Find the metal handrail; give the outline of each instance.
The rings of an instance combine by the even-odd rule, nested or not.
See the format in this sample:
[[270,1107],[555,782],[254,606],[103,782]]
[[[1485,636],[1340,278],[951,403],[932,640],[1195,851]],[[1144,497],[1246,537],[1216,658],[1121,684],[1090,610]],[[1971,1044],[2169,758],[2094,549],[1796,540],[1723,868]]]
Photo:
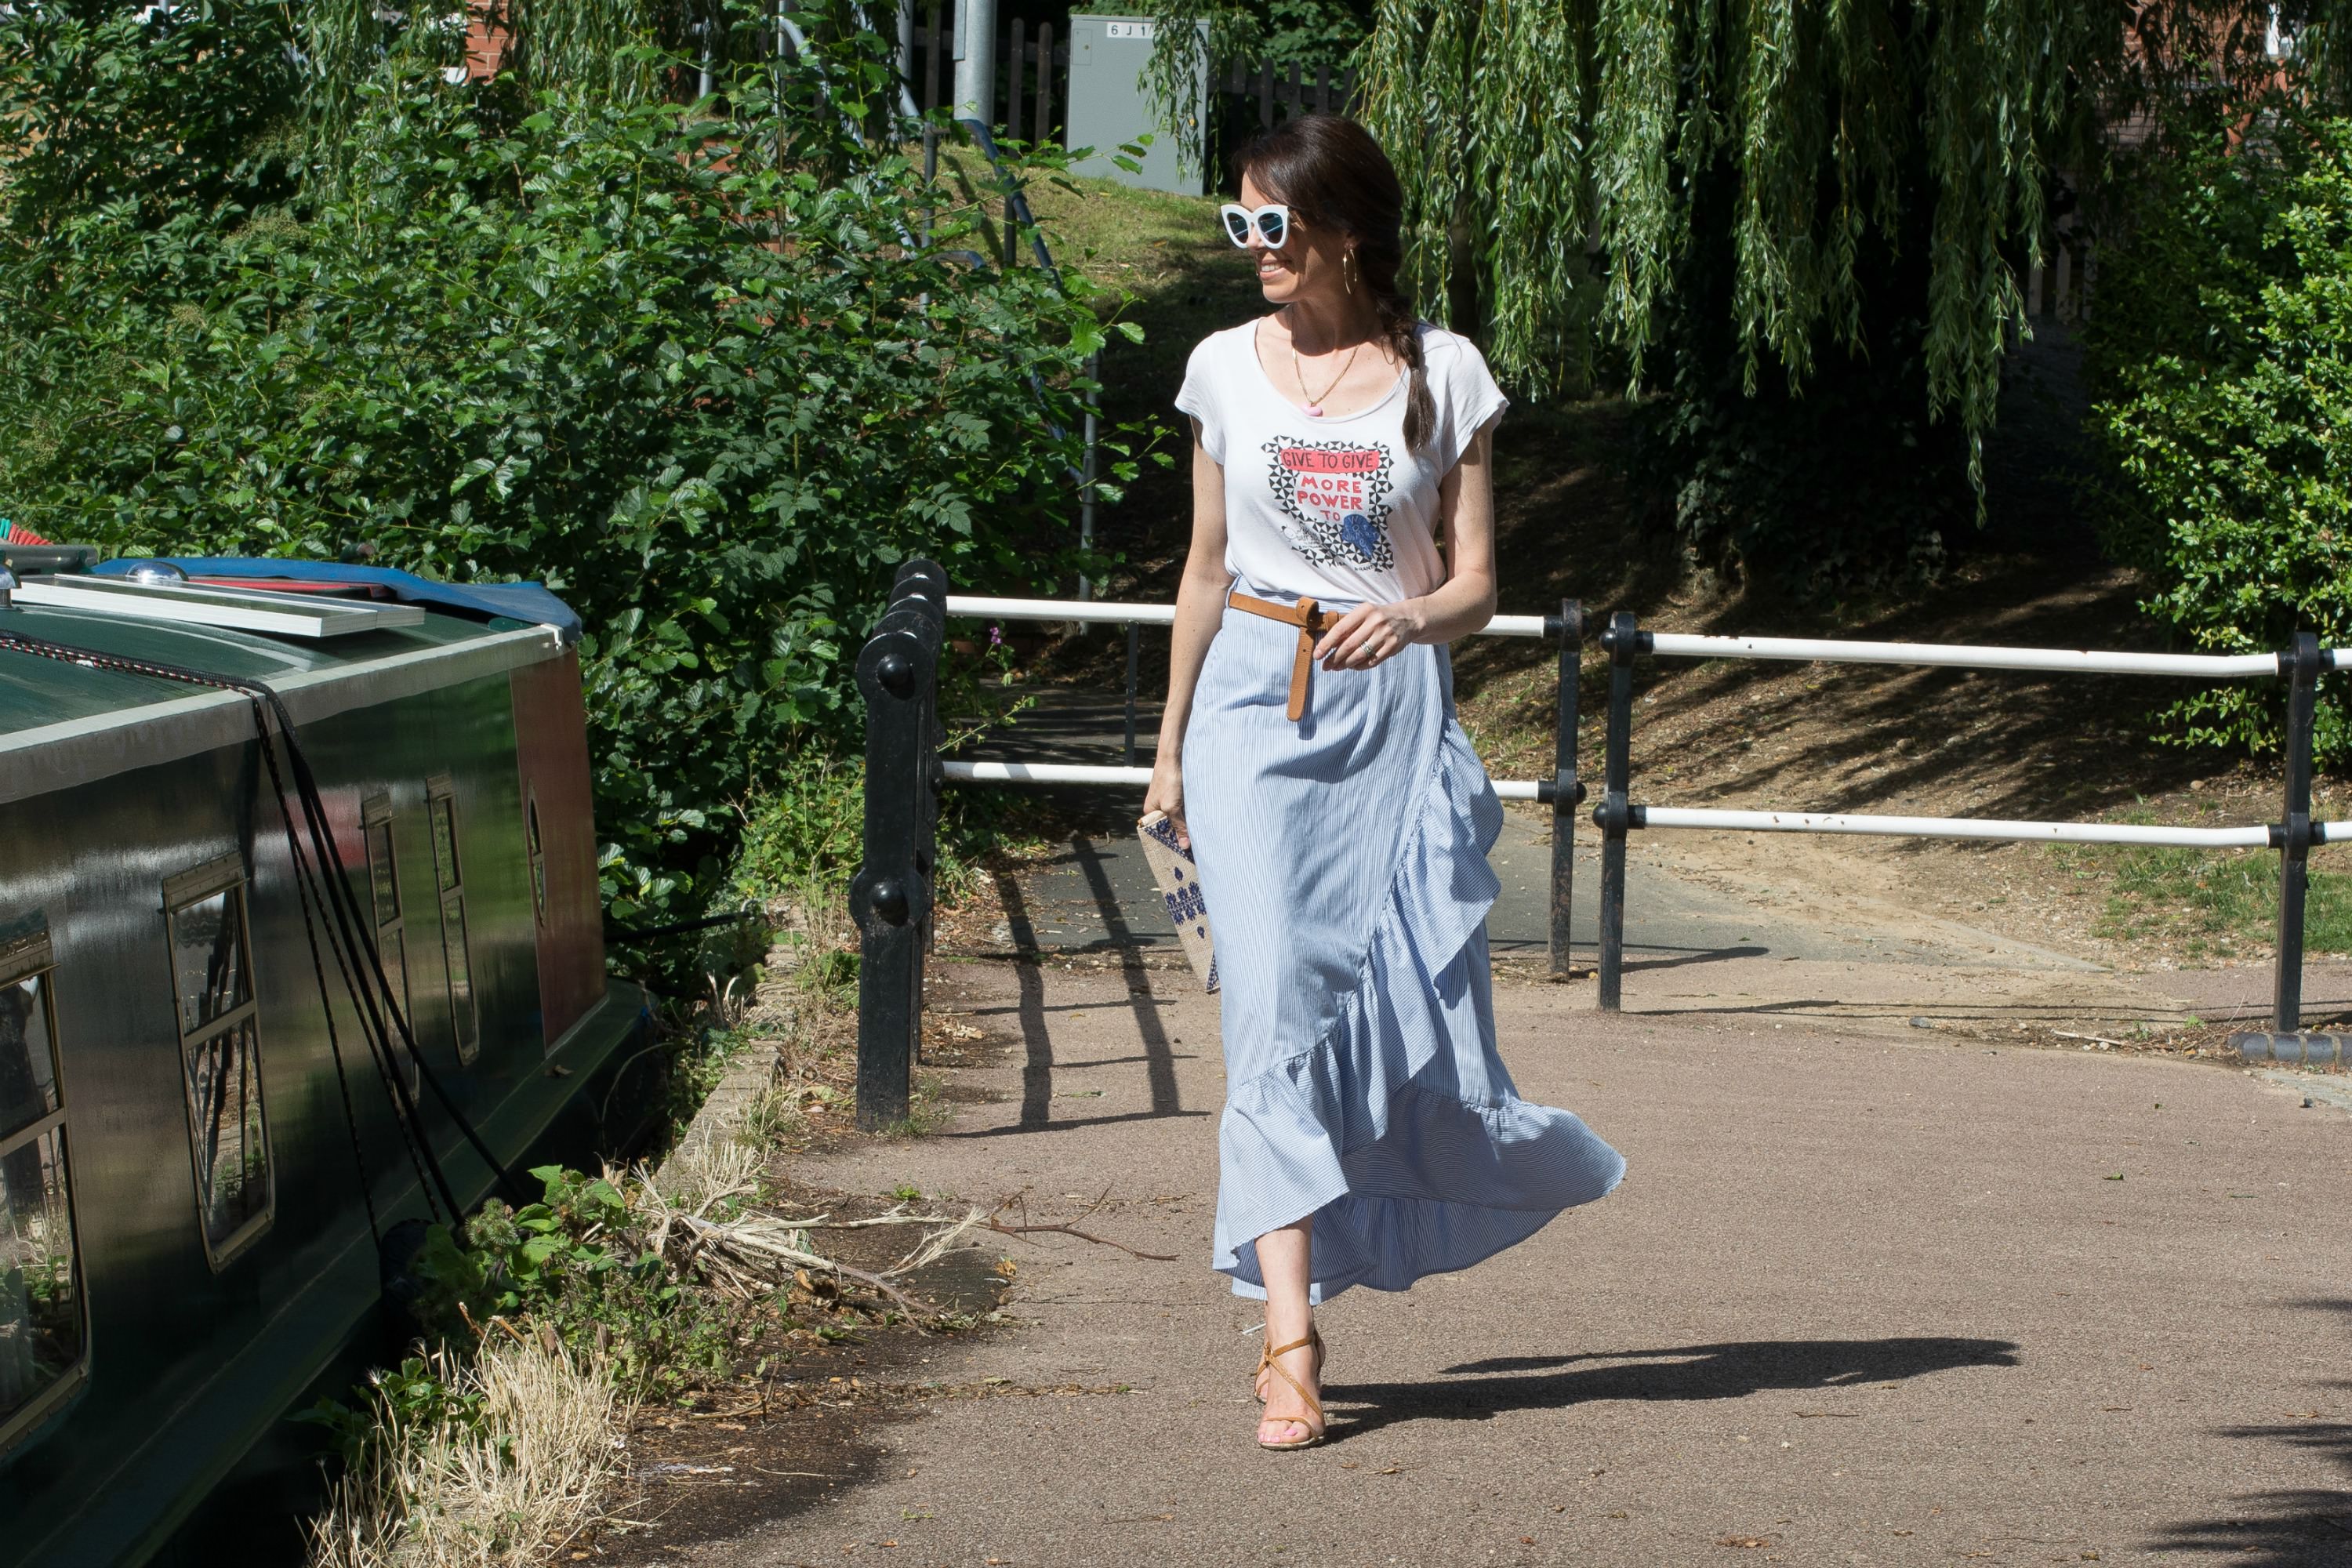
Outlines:
[[2031,820],[1741,810],[1633,805],[1629,826],[1753,832],[1788,832],[2001,841],[2258,848],[2273,847],[2273,829],[2263,825],[2208,828]]
[[[1996,841],[2178,846],[2213,849],[2277,849],[2282,857],[2274,1027],[2288,1032],[2298,1027],[2308,850],[2315,844],[2352,842],[2352,822],[2313,822],[2309,813],[2316,679],[2352,661],[2305,633],[2279,654],[2199,655],[1798,638],[1725,637],[1643,631],[1632,613],[1618,613],[1597,639],[1611,663],[1604,794],[1591,818],[1601,830],[1600,1006],[1621,1006],[1627,835],[1637,829],[1793,832]],[[1633,660],[1643,656],[1702,659],[1745,658],[2210,679],[2279,679],[2288,683],[2287,781],[2281,822],[2212,827],[1642,805],[1629,800]],[[868,644],[876,683],[860,679],[898,751],[881,767],[870,738],[867,788],[933,802],[940,784],[1148,785],[1152,770],[1134,763],[1137,641],[1141,626],[1173,626],[1173,605],[935,594],[944,578],[929,563],[909,563],[898,603],[946,618],[1124,624],[1128,633],[1127,765],[929,758],[919,777],[904,759],[909,723],[928,725],[929,650],[906,642],[907,613],[898,615],[896,645]],[[928,810],[877,837],[869,797],[869,889],[859,910],[870,953],[894,961],[861,968],[861,998],[884,997],[870,1030],[861,1012],[861,1074],[870,1054],[888,1062],[892,1089],[902,1080],[908,1015],[919,1021],[919,973],[893,938],[927,901],[930,845]],[[1587,794],[1579,775],[1577,709],[1585,617],[1581,605],[1563,600],[1559,615],[1494,616],[1479,634],[1553,638],[1559,648],[1554,778],[1495,782],[1500,798],[1538,801],[1552,807],[1551,969],[1567,973],[1575,806]],[[878,853],[909,830],[919,836],[911,848],[885,863]]]
[[[1582,605],[1565,600],[1556,616],[1496,616],[1475,634],[1549,638],[1557,644],[1561,676],[1556,696],[1555,774],[1550,779],[1494,780],[1497,798],[1550,805],[1552,814],[1549,958],[1551,973],[1564,977],[1570,973],[1570,916],[1572,890],[1575,809],[1587,796],[1579,776],[1577,748],[1578,667],[1584,639]],[[1096,784],[1137,787],[1148,785],[1151,770],[1137,765],[1137,710],[1140,626],[1173,625],[1176,608],[1171,605],[949,595],[944,602],[948,616],[1006,621],[1095,622],[1126,626],[1124,766],[1055,763],[944,762],[943,783]]]
[[[947,600],[947,614],[951,616],[992,619],[1065,622],[1097,622],[1135,625],[1172,625],[1176,611],[1174,605],[1085,600],[1072,601],[950,595]],[[1469,635],[1544,637],[1558,636],[1557,617],[1528,616],[1496,616]]]
[[2067,673],[2107,673],[2221,679],[2277,675],[2278,654],[2185,655],[2029,647],[1769,637],[1741,637],[1650,632],[1646,650],[1661,657],[1863,663]]
[[[1142,787],[1150,784],[1153,770],[1148,767],[1003,761],[942,761],[942,780],[952,783],[982,784],[1103,784]],[[1535,802],[1549,802],[1550,780],[1492,780],[1493,786],[1499,799]]]
[[[2273,1014],[2278,1031],[2298,1028],[2308,851],[2315,844],[2352,840],[2352,823],[2314,823],[2309,816],[2315,685],[2319,674],[2339,667],[2345,650],[2323,649],[2309,633],[2279,653],[2216,656],[1789,638],[1711,637],[1643,631],[1632,613],[1619,612],[1598,639],[1612,662],[1604,792],[1591,816],[1602,832],[1600,1006],[1613,1011],[1622,1004],[1626,835],[1644,828],[1855,835],[1999,841],[2169,846],[2210,848],[2278,848],[2282,858]],[[1629,799],[1633,661],[1640,655],[1701,659],[1739,658],[2001,669],[2024,672],[2154,676],[2222,680],[2270,677],[2288,682],[2287,780],[2281,822],[2215,827],[1744,810],[1636,805]]]

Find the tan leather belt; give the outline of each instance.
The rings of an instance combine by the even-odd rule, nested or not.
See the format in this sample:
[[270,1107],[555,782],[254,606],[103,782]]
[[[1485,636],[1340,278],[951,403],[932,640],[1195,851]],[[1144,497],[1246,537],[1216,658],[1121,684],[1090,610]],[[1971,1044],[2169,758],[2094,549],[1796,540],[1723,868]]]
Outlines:
[[1288,695],[1286,716],[1292,722],[1299,720],[1304,712],[1316,637],[1341,619],[1341,613],[1318,610],[1317,601],[1308,596],[1288,604],[1259,598],[1235,591],[1229,595],[1227,602],[1235,607],[1271,619],[1298,626],[1299,633]]

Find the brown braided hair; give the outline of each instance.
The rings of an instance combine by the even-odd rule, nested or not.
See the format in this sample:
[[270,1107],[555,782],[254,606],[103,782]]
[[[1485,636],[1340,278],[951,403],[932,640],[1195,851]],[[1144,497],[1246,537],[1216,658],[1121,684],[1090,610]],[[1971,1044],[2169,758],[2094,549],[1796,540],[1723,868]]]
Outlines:
[[1328,226],[1354,238],[1358,279],[1370,293],[1383,336],[1411,374],[1403,436],[1409,450],[1423,451],[1433,435],[1435,410],[1427,384],[1416,310],[1396,282],[1402,263],[1402,188],[1392,165],[1373,137],[1354,121],[1339,114],[1312,113],[1293,118],[1247,142],[1232,160],[1236,183],[1244,174],[1271,199],[1291,206],[1307,224]]

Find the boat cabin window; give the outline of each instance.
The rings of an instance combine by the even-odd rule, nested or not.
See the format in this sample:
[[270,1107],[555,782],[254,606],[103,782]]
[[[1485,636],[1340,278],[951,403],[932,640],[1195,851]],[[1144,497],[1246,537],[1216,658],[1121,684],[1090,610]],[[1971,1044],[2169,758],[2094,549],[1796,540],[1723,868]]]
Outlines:
[[254,996],[246,879],[240,859],[233,854],[173,878],[164,885],[166,920],[176,994],[196,1202],[208,1259],[219,1269],[266,1229],[272,1215],[273,1193],[258,1060],[257,1007]]
[[432,830],[436,890],[440,907],[443,957],[457,1056],[461,1063],[470,1065],[478,1054],[478,1017],[473,988],[454,784],[446,774],[427,780],[427,808]]
[[[394,848],[392,805],[389,795],[378,795],[362,804],[362,816],[368,868],[375,945],[385,975],[403,1017],[414,1037],[418,1025],[410,1000],[404,914]],[[407,1056],[405,1076],[412,1097],[421,1090],[421,1064],[399,1045],[397,1027],[388,1030],[395,1049]]]
[[64,1104],[57,1058],[50,945],[44,927],[0,939],[0,1451],[37,1422],[80,1383],[87,1366],[86,1313],[73,1226]]

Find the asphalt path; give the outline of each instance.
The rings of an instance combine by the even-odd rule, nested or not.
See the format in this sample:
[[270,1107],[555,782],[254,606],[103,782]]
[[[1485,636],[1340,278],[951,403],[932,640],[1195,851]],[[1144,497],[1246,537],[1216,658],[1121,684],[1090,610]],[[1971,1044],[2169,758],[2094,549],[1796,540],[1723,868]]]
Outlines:
[[1483,1266],[1393,1296],[1355,1291],[1324,1310],[1332,1442],[1301,1454],[1255,1449],[1253,1310],[1207,1268],[1223,1078],[1214,1005],[1182,970],[1118,956],[1091,960],[940,959],[931,1002],[1005,1042],[1002,1062],[955,1075],[976,1100],[930,1137],[863,1146],[798,1169],[808,1181],[866,1193],[912,1184],[944,1202],[1024,1194],[1033,1219],[1086,1218],[1085,1228],[1172,1263],[1061,1236],[992,1243],[1018,1267],[1007,1308],[1019,1325],[943,1356],[936,1378],[960,1390],[879,1433],[889,1450],[877,1478],[777,1526],[673,1552],[700,1563],[2352,1563],[2352,1231],[2343,1220],[2352,1096],[2305,1093],[2302,1079],[2144,1057],[2032,1050],[1862,1023],[1719,1011],[1602,1016],[1559,985],[1498,982],[1500,1039],[1524,1094],[1575,1110],[1629,1156],[1624,1186]]

